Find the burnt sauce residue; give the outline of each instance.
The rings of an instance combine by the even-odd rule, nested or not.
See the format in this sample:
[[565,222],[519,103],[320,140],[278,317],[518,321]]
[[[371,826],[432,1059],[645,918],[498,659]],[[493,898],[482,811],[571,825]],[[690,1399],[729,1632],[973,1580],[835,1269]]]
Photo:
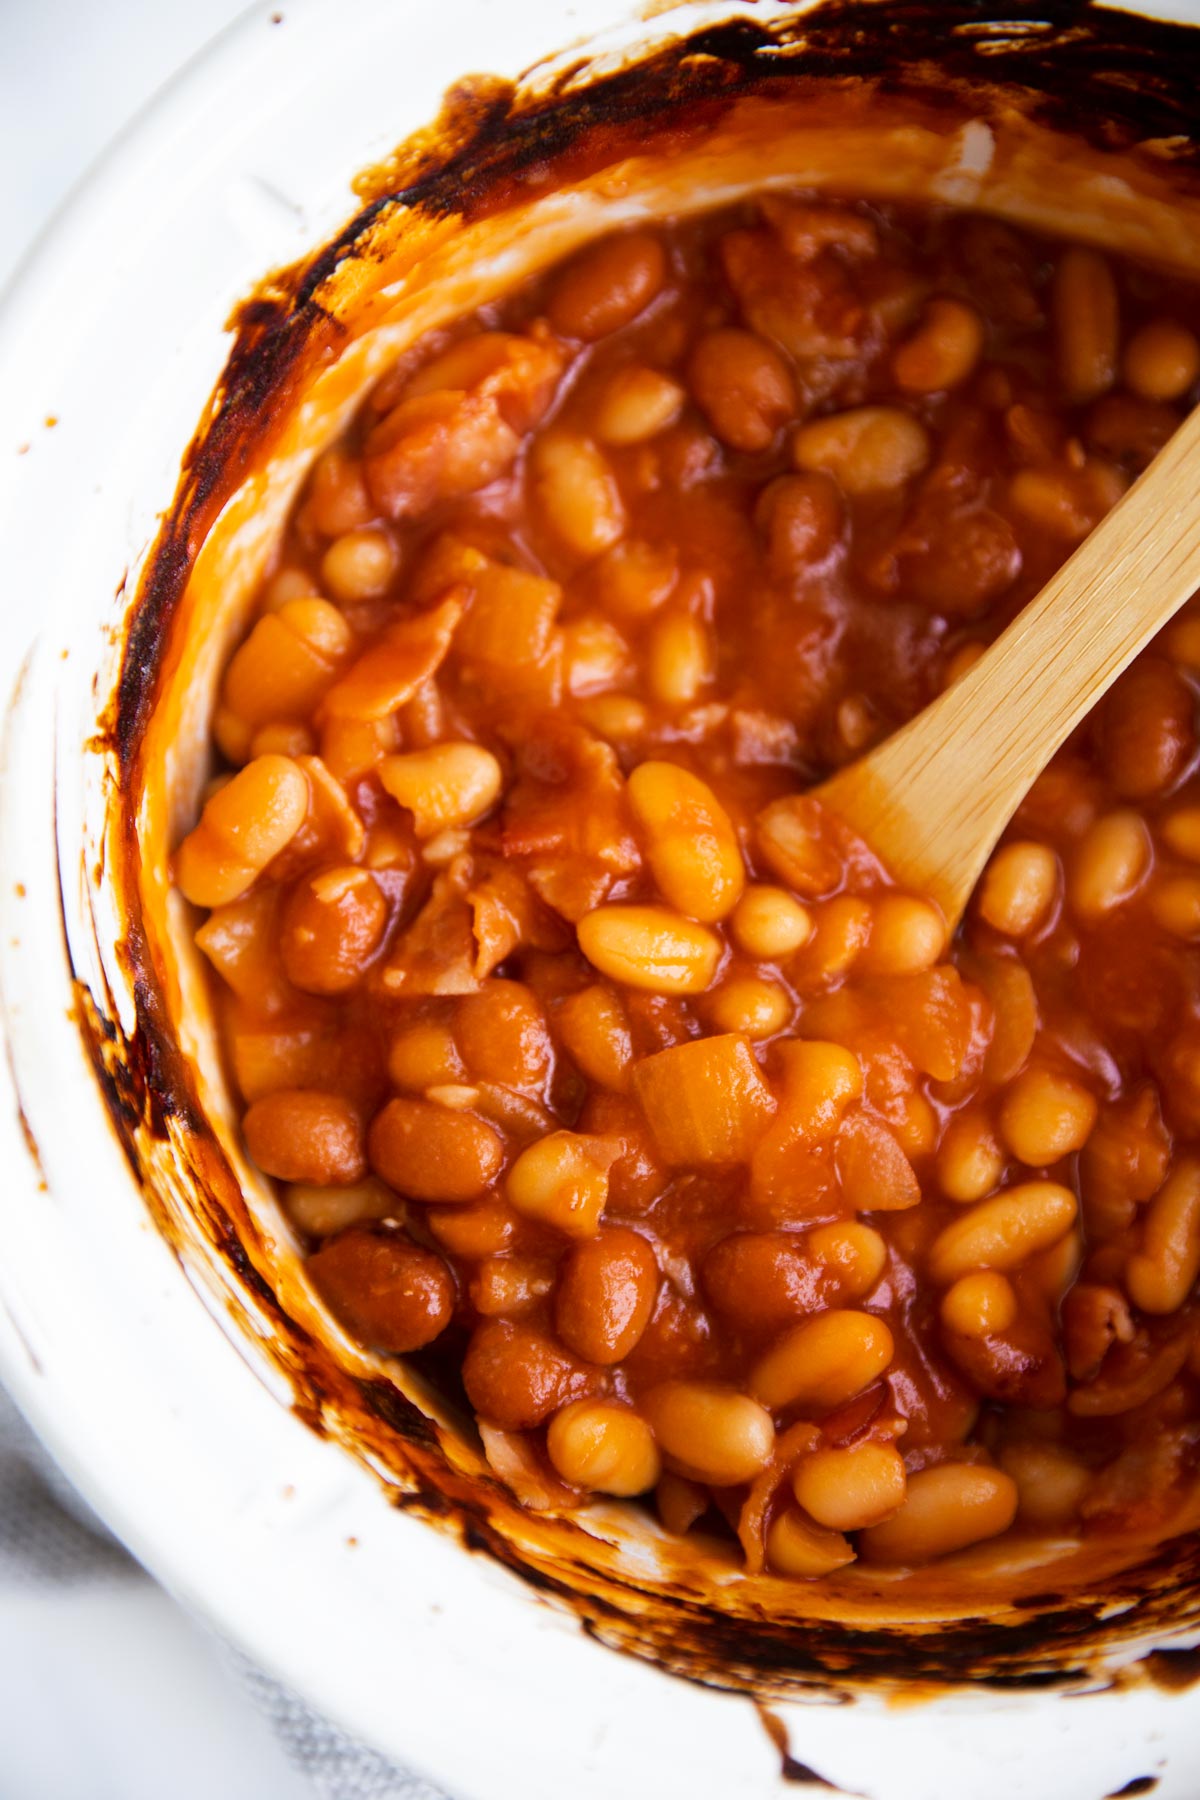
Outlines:
[[[510,1531],[516,1503],[475,1454],[450,1455],[447,1435],[392,1381],[356,1374],[291,1314],[234,1173],[199,1102],[195,1071],[179,1050],[141,923],[135,819],[143,733],[163,680],[171,629],[193,562],[218,512],[253,468],[262,466],[304,378],[335,356],[348,331],[338,312],[341,274],[380,259],[386,229],[457,214],[473,219],[639,152],[695,141],[738,100],[754,95],[786,100],[867,85],[944,111],[949,133],[965,118],[1002,110],[1089,135],[1099,145],[1168,160],[1182,183],[1200,185],[1194,131],[1200,82],[1200,34],[1068,0],[984,7],[969,0],[833,0],[790,21],[741,19],[678,38],[634,65],[590,75],[585,61],[538,85],[474,78],[449,95],[441,118],[356,184],[362,210],[316,255],[267,279],[236,313],[229,364],[184,460],[179,485],[128,618],[121,676],[103,728],[114,781],[109,870],[126,917],[122,952],[137,1022],[124,1032],[113,996],[78,987],[77,1019],[113,1122],[159,1227],[188,1261],[196,1235],[235,1293],[235,1324],[263,1344],[290,1381],[300,1415],[370,1459],[397,1503],[456,1533],[465,1547],[499,1560],[539,1595],[570,1608],[594,1637],[700,1681],[768,1698],[808,1689],[839,1699],[864,1683],[926,1686],[981,1680],[1008,1687],[1077,1686],[1092,1681],[1100,1651],[1200,1619],[1200,1543],[1162,1545],[1140,1569],[1107,1580],[1101,1596],[1080,1590],[1001,1610],[995,1620],[955,1618],[865,1629],[837,1620],[786,1620],[752,1599],[753,1582],[637,1581],[569,1519]],[[1147,1678],[1172,1689],[1198,1679],[1200,1652],[1159,1651],[1142,1666]],[[831,1785],[795,1757],[765,1712],[787,1781],[820,1789]],[[183,1190],[191,1216],[186,1234],[175,1210]]]
[[848,1800],[866,1800],[863,1796],[851,1794],[850,1790],[843,1789],[791,1754],[787,1729],[782,1720],[767,1708],[760,1705],[756,1710],[770,1740],[780,1755],[782,1780],[787,1783],[824,1791]]

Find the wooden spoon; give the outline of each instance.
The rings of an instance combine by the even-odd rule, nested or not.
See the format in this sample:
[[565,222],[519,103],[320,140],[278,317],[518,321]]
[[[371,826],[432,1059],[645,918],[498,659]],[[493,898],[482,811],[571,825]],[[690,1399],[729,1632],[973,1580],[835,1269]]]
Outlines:
[[966,674],[894,735],[814,791],[814,797],[845,820],[879,856],[899,885],[936,900],[953,931],[996,841],[1035,779],[1072,730],[1158,630],[1200,586],[1200,406],[1189,415],[1154,461],[1055,575]]

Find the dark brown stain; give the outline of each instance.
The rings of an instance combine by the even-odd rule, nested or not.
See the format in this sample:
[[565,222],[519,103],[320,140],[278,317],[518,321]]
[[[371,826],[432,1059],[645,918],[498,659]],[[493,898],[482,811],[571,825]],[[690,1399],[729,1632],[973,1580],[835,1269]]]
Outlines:
[[[250,1336],[255,1314],[269,1321],[271,1354],[290,1382],[299,1416],[370,1458],[394,1502],[453,1532],[465,1548],[503,1564],[543,1601],[570,1611],[599,1642],[649,1658],[689,1680],[764,1697],[813,1691],[838,1700],[865,1683],[932,1692],[969,1681],[1015,1690],[1093,1685],[1099,1651],[1169,1633],[1200,1614],[1200,1541],[1193,1537],[1157,1548],[1140,1567],[1107,1580],[1101,1593],[1045,1594],[989,1618],[971,1616],[868,1630],[843,1621],[773,1617],[729,1587],[718,1602],[667,1572],[651,1586],[597,1564],[594,1541],[572,1520],[555,1521],[552,1555],[515,1541],[516,1502],[497,1479],[446,1454],[450,1438],[391,1380],[354,1375],[293,1316],[272,1279],[272,1248],[261,1241],[229,1162],[198,1100],[195,1073],[179,1050],[141,920],[135,819],[143,733],[160,690],[175,616],[199,547],[227,498],[269,458],[298,385],[346,341],[352,304],[345,272],[380,260],[389,234],[423,219],[477,218],[638,151],[663,153],[698,140],[737,100],[756,95],[783,104],[864,84],[944,114],[947,129],[1000,106],[1114,147],[1170,163],[1180,186],[1200,189],[1196,95],[1200,88],[1200,34],[1070,0],[988,7],[976,0],[834,0],[794,19],[733,21],[676,41],[634,65],[594,76],[581,63],[546,93],[482,76],[458,85],[439,119],[356,185],[362,210],[327,246],[263,282],[234,315],[235,347],[182,466],[180,481],[127,619],[120,678],[99,737],[113,770],[112,827],[107,866],[125,913],[122,955],[133,998],[134,1026],[126,1033],[113,996],[76,983],[76,1020],[114,1127],[160,1231],[182,1256],[183,1234],[164,1192],[185,1185],[195,1226],[246,1301],[229,1303]],[[1150,1681],[1176,1689],[1200,1678],[1200,1652],[1158,1651],[1141,1666]],[[825,1779],[792,1756],[786,1738],[778,1747],[787,1781],[830,1788]]]
[[760,1706],[756,1709],[769,1738],[780,1755],[782,1779],[787,1783],[818,1788],[843,1797],[843,1800],[866,1800],[865,1796],[855,1794],[836,1785],[809,1766],[791,1755],[787,1730],[782,1720],[767,1708]]
[[1105,1796],[1105,1800],[1132,1800],[1132,1797],[1150,1793],[1159,1785],[1160,1777],[1151,1775],[1133,1778],[1119,1789]]
[[1200,1647],[1190,1648],[1166,1649],[1153,1651],[1145,1658],[1142,1666],[1148,1679],[1159,1689],[1169,1692],[1183,1692],[1200,1683]]

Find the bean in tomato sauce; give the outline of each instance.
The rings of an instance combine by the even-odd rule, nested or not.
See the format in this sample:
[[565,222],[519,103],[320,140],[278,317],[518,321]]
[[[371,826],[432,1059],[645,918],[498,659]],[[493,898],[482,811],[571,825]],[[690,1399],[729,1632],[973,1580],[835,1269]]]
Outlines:
[[749,1569],[814,1579],[855,1561],[917,1564],[1014,1531],[1093,1534],[1169,1529],[1200,1463],[1200,790],[1196,774],[1200,604],[1193,601],[1125,674],[1035,785],[994,855],[954,942],[929,900],[906,892],[805,790],[896,728],[967,668],[1113,504],[1182,418],[1200,379],[1197,292],[1164,274],[973,216],[792,197],[616,234],[403,358],[310,472],[248,630],[226,666],[213,732],[223,769],[174,862],[177,885],[197,907],[250,1156],[280,1187],[317,1291],[344,1328],[379,1353],[418,1354],[474,1409],[490,1447],[512,1435],[566,1497],[654,1495],[666,1530],[732,1526]]

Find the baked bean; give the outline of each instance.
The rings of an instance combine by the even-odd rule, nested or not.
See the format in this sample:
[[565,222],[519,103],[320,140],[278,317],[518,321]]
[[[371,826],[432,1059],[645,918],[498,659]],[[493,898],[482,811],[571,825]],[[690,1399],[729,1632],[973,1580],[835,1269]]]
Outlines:
[[1007,843],[992,856],[979,889],[978,905],[981,916],[996,930],[1013,937],[1021,937],[1041,928],[1055,903],[1059,878],[1058,857],[1048,846],[1028,841]]
[[829,475],[819,472],[779,476],[765,487],[755,509],[755,521],[764,537],[768,564],[774,576],[785,581],[825,561],[844,538],[846,525],[844,504],[838,486]]
[[957,1333],[943,1318],[943,1343],[947,1354],[978,1395],[1004,1405],[1046,1412],[1061,1407],[1067,1395],[1066,1373],[1050,1322],[1028,1310],[1018,1310],[1007,1329],[988,1335]]
[[653,1251],[646,1238],[622,1226],[605,1227],[596,1237],[573,1248],[562,1265],[555,1298],[556,1331],[563,1342],[589,1362],[606,1366],[622,1361],[635,1348],[651,1318],[658,1292],[658,1270]]
[[1200,807],[1187,806],[1176,809],[1159,822],[1158,829],[1164,843],[1172,853],[1190,862],[1200,863]]
[[548,301],[547,312],[554,329],[567,336],[592,342],[628,324],[658,295],[667,279],[668,265],[661,241],[649,232],[635,231],[606,239],[583,250],[556,280]]
[[471,1079],[494,1082],[520,1089],[541,1086],[550,1071],[553,1053],[546,1016],[532,991],[519,981],[493,979],[479,993],[462,998],[455,1012],[455,1037]]
[[1139,397],[1152,401],[1172,401],[1183,397],[1194,385],[1200,372],[1200,341],[1191,330],[1170,319],[1158,319],[1147,323],[1130,338],[1123,353],[1121,365],[1123,381]]
[[[214,741],[222,757],[230,764],[239,766],[251,760],[254,728],[224,705],[218,705],[213,717],[212,728]],[[226,777],[216,776],[205,788],[201,799],[207,800],[220,786],[225,785]]]
[[283,567],[271,578],[263,591],[261,603],[264,612],[276,611],[292,600],[318,597],[316,584],[312,576],[303,569],[292,567]]
[[1152,850],[1149,832],[1140,815],[1125,809],[1105,815],[1090,825],[1079,843],[1068,869],[1067,896],[1074,913],[1083,920],[1095,919],[1126,903],[1137,891],[1150,867]]
[[874,913],[871,903],[850,895],[841,895],[830,900],[814,913],[815,935],[803,965],[803,976],[833,984],[845,978],[865,949],[870,939]]
[[978,1464],[945,1461],[909,1477],[904,1503],[890,1519],[868,1529],[859,1541],[861,1552],[868,1560],[890,1564],[920,1564],[996,1536],[1009,1528],[1016,1514],[1018,1498],[1016,1483],[1003,1471]]
[[1079,468],[1036,467],[1019,469],[1010,479],[1007,490],[1008,504],[1027,522],[1060,541],[1064,547],[1080,543],[1121,496],[1128,482],[1118,469],[1094,460]]
[[950,657],[946,665],[942,684],[943,690],[950,688],[976,664],[985,653],[987,646],[979,641],[968,641],[960,645]]
[[814,1525],[795,1508],[790,1508],[776,1516],[768,1530],[766,1540],[766,1561],[773,1572],[799,1578],[814,1578],[830,1573],[853,1562],[856,1554],[849,1542],[841,1533],[822,1529]]
[[846,1111],[863,1095],[863,1069],[854,1053],[840,1044],[811,1040],[794,1040],[780,1046],[779,1054],[783,1065],[784,1093],[780,1122],[811,1142],[821,1142],[836,1132]]
[[928,433],[919,420],[896,407],[864,406],[802,425],[793,439],[793,458],[797,469],[829,473],[848,496],[859,498],[898,488],[921,472],[929,462],[931,451]]
[[540,516],[565,547],[580,558],[589,559],[612,547],[623,535],[625,524],[623,503],[609,463],[594,442],[585,437],[560,431],[537,438],[530,462],[532,499]]
[[658,609],[668,599],[675,587],[679,576],[678,558],[674,550],[637,539],[627,539],[615,545],[593,565],[592,578],[603,605],[610,611],[629,621],[642,619]]
[[982,352],[985,335],[983,321],[974,308],[959,300],[947,297],[935,297],[927,302],[917,328],[892,354],[892,372],[898,386],[906,392],[919,395],[938,392],[958,386],[971,375]]
[[498,1318],[484,1320],[473,1333],[463,1361],[462,1374],[467,1396],[478,1415],[507,1431],[532,1430],[564,1406],[598,1392],[603,1386],[603,1374],[576,1361],[533,1325],[524,1321]]
[[625,695],[603,694],[592,697],[579,709],[584,721],[596,735],[618,745],[625,745],[635,742],[646,731],[650,719],[644,704]]
[[814,929],[811,913],[784,889],[764,884],[754,884],[746,889],[734,910],[730,927],[740,949],[757,958],[771,961],[787,958],[809,941]]
[[1046,1180],[1020,1184],[975,1205],[943,1229],[929,1249],[928,1266],[932,1281],[947,1287],[976,1270],[1012,1271],[1039,1252],[1057,1243],[1073,1225],[1078,1210],[1075,1196],[1067,1187]]
[[643,991],[668,994],[701,993],[712,981],[721,952],[721,941],[707,928],[661,906],[612,905],[597,908],[578,924],[579,945],[590,962],[612,980]]
[[388,1218],[395,1210],[396,1198],[379,1180],[369,1177],[363,1181],[342,1187],[298,1183],[288,1184],[283,1196],[284,1208],[292,1224],[305,1235],[317,1238],[330,1237],[352,1226]]
[[787,886],[808,897],[818,897],[830,892],[841,877],[840,860],[828,838],[825,820],[817,803],[800,794],[770,803],[758,814],[755,824],[757,846],[768,866]]
[[872,973],[883,975],[908,974],[932,967],[942,954],[946,941],[945,925],[940,913],[933,903],[903,894],[884,894],[874,907],[870,938],[862,953],[862,966]]
[[388,1074],[394,1086],[413,1092],[421,1092],[430,1087],[451,1084],[462,1079],[466,1071],[453,1036],[447,1025],[428,1019],[394,1035],[388,1049]]
[[1121,467],[1134,472],[1140,471],[1158,454],[1180,424],[1180,413],[1170,406],[1137,398],[1125,393],[1110,393],[1090,408],[1085,427],[1085,436],[1090,449],[1112,460]]
[[1119,342],[1119,304],[1116,286],[1108,260],[1097,251],[1083,246],[1070,246],[1061,254],[1053,277],[1052,300],[1060,382],[1066,399],[1074,405],[1091,401],[1111,387],[1116,377]]
[[595,415],[595,433],[601,443],[621,447],[641,443],[654,437],[676,421],[686,400],[685,390],[676,382],[656,369],[634,363],[621,368],[608,382],[600,398]]
[[397,1097],[388,1102],[373,1120],[368,1137],[368,1151],[373,1169],[396,1191],[419,1201],[448,1202],[475,1200],[498,1178],[504,1159],[503,1139],[490,1125],[467,1111],[455,1111],[429,1100]]
[[520,1222],[517,1214],[501,1199],[491,1196],[473,1203],[443,1206],[433,1205],[425,1209],[424,1219],[439,1244],[452,1255],[474,1262],[487,1258],[498,1258],[502,1252],[511,1249],[519,1234]]
[[651,1389],[643,1395],[642,1407],[664,1455],[691,1477],[722,1488],[750,1480],[766,1466],[774,1447],[775,1433],[770,1414],[751,1397],[721,1384],[673,1379]]
[[1190,1136],[1200,1133],[1200,1028],[1192,1021],[1171,1035],[1162,1053],[1161,1069],[1168,1121],[1175,1123]]
[[1157,657],[1143,656],[1120,678],[1100,706],[1100,751],[1103,767],[1119,796],[1129,800],[1142,800],[1165,790],[1176,780],[1196,748],[1194,701],[1191,689],[1171,664]]
[[739,1032],[756,1041],[774,1036],[782,1030],[792,1017],[794,1006],[789,994],[779,983],[755,976],[733,976],[715,989],[707,1002],[707,1017],[720,1032]]
[[1031,1290],[1035,1289],[1054,1304],[1058,1304],[1078,1275],[1083,1259],[1083,1231],[1079,1223],[1056,1244],[1032,1259],[1027,1270],[1027,1285]]
[[344,993],[356,983],[380,944],[387,921],[387,905],[377,881],[367,871],[350,866],[335,866],[306,878],[294,888],[285,905],[281,922],[280,951],[289,980],[304,991],[317,994]]
[[1036,1530],[1061,1530],[1076,1517],[1091,1480],[1091,1472],[1079,1459],[1054,1444],[1029,1442],[1005,1445],[1001,1456],[1003,1471],[1015,1481],[1018,1497],[1018,1517],[1021,1523]]
[[573,1238],[591,1238],[597,1233],[608,1195],[608,1172],[622,1150],[618,1140],[558,1130],[537,1140],[519,1154],[507,1177],[506,1196],[516,1211],[525,1217],[550,1226]]
[[842,1448],[818,1449],[799,1463],[792,1485],[799,1505],[819,1525],[841,1532],[859,1530],[875,1525],[894,1514],[905,1499],[906,1477],[903,1459],[894,1446],[868,1440]]
[[999,1126],[1001,1138],[1013,1155],[1030,1167],[1043,1167],[1083,1147],[1096,1120],[1098,1107],[1094,1097],[1080,1084],[1048,1068],[1033,1065],[1022,1072],[1009,1087],[1000,1105]]
[[321,564],[322,578],[327,591],[340,601],[349,602],[375,598],[387,591],[397,573],[398,559],[394,544],[384,528],[352,530],[336,538],[326,551]]
[[1130,1257],[1124,1278],[1131,1300],[1146,1313],[1163,1314],[1177,1311],[1187,1298],[1200,1274],[1200,1160],[1194,1157],[1183,1157],[1146,1209],[1139,1252]]
[[1194,674],[1200,672],[1200,618],[1189,616],[1186,609],[1165,631],[1163,639],[1166,648],[1173,661]]
[[821,1307],[863,1297],[879,1279],[887,1259],[887,1246],[877,1231],[855,1220],[819,1227],[801,1235],[785,1231],[735,1233],[719,1242],[706,1256],[701,1269],[705,1291],[721,1316],[737,1329],[759,1338],[779,1331]]
[[[305,519],[326,538],[335,538],[370,523],[375,513],[366,487],[360,462],[336,445],[322,453],[314,465],[307,484],[304,505]],[[288,593],[287,598],[297,597],[294,593]]]
[[932,1154],[938,1140],[940,1125],[936,1112],[922,1093],[913,1091],[896,1102],[897,1115],[892,1122],[892,1132],[902,1151],[910,1158]]
[[714,654],[710,631],[705,621],[689,613],[672,613],[656,621],[651,632],[648,645],[647,678],[653,697],[665,706],[681,707],[693,704],[714,677]]
[[422,1348],[439,1336],[451,1319],[455,1302],[455,1284],[447,1263],[435,1252],[415,1244],[397,1230],[354,1228],[330,1240],[310,1257],[306,1267],[315,1286],[339,1322],[370,1347],[401,1356]]
[[994,1270],[979,1270],[960,1276],[943,1296],[940,1309],[942,1321],[950,1331],[972,1338],[985,1338],[1006,1332],[1017,1315],[1017,1299],[1011,1284],[1004,1275]]
[[1149,897],[1150,912],[1155,921],[1161,928],[1186,941],[1193,941],[1200,936],[1200,879],[1193,876],[1175,876],[1160,880],[1151,887]]
[[634,815],[645,834],[648,860],[657,885],[664,898],[681,912],[709,924],[723,918],[735,906],[743,891],[745,876],[739,843],[728,815],[709,786],[676,764],[649,760],[633,770],[626,787]]
[[515,1254],[501,1254],[484,1258],[477,1264],[468,1286],[468,1296],[471,1304],[481,1317],[518,1317],[530,1312],[552,1291],[554,1284],[553,1265],[544,1260]]
[[626,1497],[645,1492],[657,1484],[662,1467],[650,1427],[633,1408],[613,1402],[583,1400],[572,1403],[556,1414],[547,1431],[547,1449],[551,1462],[564,1480],[587,1491]]
[[894,1351],[893,1335],[883,1319],[871,1314],[850,1310],[824,1312],[788,1332],[752,1367],[749,1389],[756,1399],[773,1411],[788,1407],[827,1412],[847,1402],[877,1379],[891,1363]]
[[217,907],[244,895],[264,869],[294,838],[309,812],[309,781],[304,771],[288,758],[265,755],[248,764],[206,802],[197,827],[182,841],[175,858],[175,879],[186,899],[199,906]]
[[316,739],[307,726],[280,721],[257,728],[249,742],[249,760],[267,754],[277,754],[294,758],[312,754],[316,748]]
[[341,1095],[317,1090],[287,1089],[265,1095],[251,1104],[243,1118],[243,1131],[250,1156],[266,1174],[291,1183],[342,1186],[359,1182],[367,1172],[363,1144],[363,1122],[357,1107]]
[[791,368],[771,343],[749,331],[724,327],[701,336],[692,354],[688,372],[690,391],[718,437],[738,451],[759,452],[770,446],[780,428],[796,414],[797,398]]
[[611,989],[596,984],[560,1001],[555,1017],[557,1033],[573,1060],[587,1078],[603,1087],[623,1091],[627,1086],[633,1055],[629,1021],[618,997]]
[[986,1116],[972,1111],[964,1111],[950,1120],[943,1133],[937,1154],[937,1173],[940,1186],[949,1199],[963,1204],[983,1199],[998,1186],[1004,1167],[1004,1155]]
[[464,742],[439,744],[428,749],[386,756],[379,765],[379,778],[387,792],[413,815],[413,828],[419,838],[428,838],[441,831],[471,825],[492,809],[500,795],[503,784],[502,768],[494,755],[479,745]]
[[819,1266],[822,1297],[827,1304],[863,1297],[874,1287],[882,1274],[887,1261],[887,1244],[876,1230],[858,1221],[844,1221],[818,1227],[805,1234],[806,1250]]
[[836,716],[838,735],[847,748],[857,753],[867,748],[877,735],[877,722],[868,703],[858,696],[848,696],[839,703]]

